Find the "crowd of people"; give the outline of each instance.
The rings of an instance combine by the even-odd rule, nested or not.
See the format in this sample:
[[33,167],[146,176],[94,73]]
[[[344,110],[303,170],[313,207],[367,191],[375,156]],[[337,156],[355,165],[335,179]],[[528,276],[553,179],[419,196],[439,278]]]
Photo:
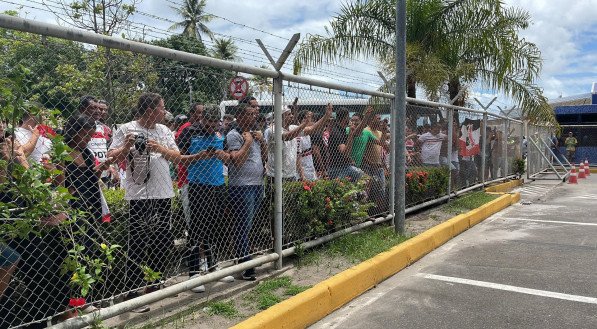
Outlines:
[[[240,263],[250,260],[252,251],[250,234],[255,217],[268,200],[266,189],[273,190],[275,141],[274,124],[263,116],[255,99],[242,100],[233,115],[222,116],[218,106],[194,103],[186,115],[168,119],[163,98],[159,94],[145,93],[139,97],[133,121],[119,125],[114,132],[105,124],[109,111],[107,103],[90,96],[82,97],[76,114],[67,120],[61,129],[56,129],[70,149],[70,160],[59,164],[51,162],[52,141],[57,132],[43,124],[44,117],[27,113],[21,119],[18,127],[2,141],[2,159],[28,167],[36,163],[50,169],[60,168],[64,173],[51,184],[66,187],[74,197],[70,202],[71,207],[83,212],[76,220],[83,233],[74,242],[85,247],[85,255],[92,259],[98,256],[95,251],[103,241],[97,226],[110,223],[109,210],[101,188],[108,186],[122,187],[129,206],[126,250],[128,265],[124,277],[130,298],[160,288],[159,282],[145,282],[145,274],[140,265],[146,266],[156,272],[165,273],[174,242],[171,226],[172,200],[176,194],[172,177],[176,179],[184,211],[188,236],[188,268],[190,278],[218,269],[218,253],[227,239],[221,229],[224,200],[228,198],[233,206],[235,254]],[[316,118],[312,112],[289,107],[284,108],[282,127],[283,158],[282,169],[284,181],[310,180],[349,177],[355,181],[367,173],[385,186],[383,154],[387,153],[386,134],[380,130],[381,120],[368,109],[362,119],[359,113],[351,119],[346,109],[336,110],[336,120],[331,121],[333,106],[328,104],[326,113]],[[86,311],[94,311],[96,296],[91,292],[80,306],[79,294],[67,284],[70,278],[61,275],[60,266],[69,253],[59,229],[46,235],[11,239],[1,244],[0,283],[3,310],[13,314],[3,319],[3,327],[16,319],[21,322],[44,318],[59,312],[66,305],[84,307]],[[18,268],[33,296],[27,311],[16,310],[9,286],[12,276]],[[62,213],[39,219],[41,224],[57,227],[70,218]],[[240,279],[256,280],[255,268],[240,272]],[[2,203],[18,202],[18,196],[2,192]],[[193,288],[194,293],[205,291],[204,285]],[[234,277],[224,277],[223,281],[232,282]],[[142,307],[134,311],[145,312],[149,307]],[[2,135],[10,130],[3,124]],[[178,167],[174,175],[171,171],[172,165]],[[369,149],[375,156],[364,156]]]
[[[71,207],[83,211],[86,216],[77,219],[85,233],[76,242],[84,246],[89,257],[94,258],[98,243],[103,242],[96,227],[110,222],[110,213],[101,187],[123,188],[129,207],[126,251],[128,264],[124,278],[129,298],[159,289],[160,281],[147,282],[141,264],[159,273],[166,273],[175,238],[171,230],[172,200],[179,192],[186,223],[188,251],[187,263],[190,279],[218,269],[218,253],[232,243],[235,257],[241,263],[252,259],[251,232],[257,216],[273,203],[276,139],[274,120],[262,114],[257,100],[249,97],[240,101],[233,114],[222,115],[219,106],[196,103],[191,105],[188,113],[174,117],[167,112],[162,95],[146,92],[139,97],[132,121],[118,125],[114,132],[106,123],[109,115],[109,104],[90,95],[81,98],[77,114],[68,119],[60,133],[69,147],[71,160],[62,164],[51,164],[52,138],[58,133],[43,124],[43,117],[25,113],[12,138],[3,139],[1,158],[27,166],[35,162],[50,168],[60,167],[65,174],[53,184],[66,187],[74,197],[70,202]],[[282,178],[284,182],[344,178],[356,181],[366,176],[369,200],[376,204],[372,212],[380,213],[387,210],[390,133],[387,122],[369,106],[361,113],[350,114],[348,110],[328,104],[324,113],[313,113],[294,104],[284,107],[282,115]],[[6,289],[16,268],[23,272],[36,298],[47,298],[41,304],[31,300],[31,308],[39,308],[27,315],[38,319],[55,313],[77,295],[68,286],[58,267],[68,252],[57,247],[61,238],[59,233],[49,237],[31,236],[0,244],[0,295],[5,309],[10,305],[10,292]],[[470,184],[480,177],[478,126],[454,123],[454,138],[448,142],[446,122],[440,122],[419,127],[406,123],[406,145],[407,167],[450,167],[454,182]],[[488,177],[496,177],[503,161],[503,133],[487,127],[488,145],[487,149]],[[233,242],[229,241],[223,221],[225,203],[234,220]],[[63,213],[40,219],[44,224],[56,226],[68,219]],[[242,280],[256,280],[255,268],[238,273]],[[87,310],[95,310],[93,292],[84,304]],[[2,202],[16,202],[17,196],[1,193]],[[191,289],[198,293],[205,291],[204,285]],[[448,143],[452,143],[452,155],[447,157]],[[44,248],[58,249],[54,253],[41,252]],[[221,279],[225,282],[235,281],[233,276]],[[150,309],[145,306],[134,311],[145,312]]]

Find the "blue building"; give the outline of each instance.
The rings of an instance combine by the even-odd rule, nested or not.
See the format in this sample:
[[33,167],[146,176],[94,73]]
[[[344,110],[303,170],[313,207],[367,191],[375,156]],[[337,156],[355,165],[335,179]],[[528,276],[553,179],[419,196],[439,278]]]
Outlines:
[[578,141],[575,159],[576,163],[588,159],[591,164],[597,165],[597,83],[593,83],[592,93],[578,95],[565,98],[560,98],[550,102],[554,109],[556,117],[562,128],[562,133],[560,139],[560,151],[564,154],[566,153],[564,142],[569,132],[572,132]]

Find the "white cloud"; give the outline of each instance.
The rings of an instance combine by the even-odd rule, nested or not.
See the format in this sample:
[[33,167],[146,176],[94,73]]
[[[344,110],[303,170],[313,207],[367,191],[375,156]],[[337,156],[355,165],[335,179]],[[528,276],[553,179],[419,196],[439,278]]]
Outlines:
[[[592,81],[597,81],[597,33],[592,32],[597,25],[597,19],[594,14],[597,7],[597,0],[559,1],[537,0],[505,0],[506,4],[525,9],[531,14],[533,23],[529,28],[521,33],[526,39],[537,44],[541,50],[544,60],[543,71],[538,83],[549,98],[588,92]],[[208,25],[213,31],[242,39],[236,39],[244,63],[257,66],[270,64],[253,39],[260,38],[268,47],[276,59],[280,51],[273,48],[284,48],[288,39],[295,33],[301,33],[301,37],[305,38],[307,34],[322,34],[331,17],[339,11],[343,1],[333,0],[298,0],[276,1],[248,0],[242,1],[209,0],[207,7],[207,11],[235,22],[249,26],[269,33],[261,32],[220,19],[216,19]],[[325,80],[354,85],[359,85],[374,89],[382,81],[376,75],[376,62],[369,60],[367,64],[359,62],[341,63],[345,68],[334,66],[324,66],[317,72],[305,73]],[[143,11],[172,20],[177,20],[170,1],[146,0],[138,7]],[[136,13],[132,20],[160,29],[167,29],[172,23],[152,19]],[[55,24],[55,19],[51,14],[25,7],[22,11],[27,12],[28,18],[36,19]],[[32,2],[22,0],[12,0],[25,6],[43,7]],[[15,9],[16,5],[0,2],[0,10]],[[500,96],[500,101],[504,104],[510,103],[507,97]],[[479,97],[485,98],[485,92],[480,88]],[[287,65],[284,70],[291,71],[291,65]],[[282,35],[283,39],[268,34]],[[178,3],[182,0],[170,0]]]

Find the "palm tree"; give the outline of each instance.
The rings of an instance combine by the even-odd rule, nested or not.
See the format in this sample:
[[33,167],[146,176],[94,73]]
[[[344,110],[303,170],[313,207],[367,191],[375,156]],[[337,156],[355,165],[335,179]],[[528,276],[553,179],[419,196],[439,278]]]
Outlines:
[[212,52],[213,57],[224,60],[234,61],[240,59],[237,55],[238,49],[234,42],[231,38],[226,39],[224,38],[216,38],[214,41],[214,46]]
[[208,23],[216,17],[211,14],[206,14],[205,12],[206,0],[184,0],[184,2],[180,8],[171,6],[183,20],[172,25],[168,30],[174,30],[183,28],[182,34],[196,39],[202,41],[201,34],[204,34],[213,40],[213,32],[204,24]]
[[[438,92],[445,88],[450,99],[457,96],[463,84],[479,81],[486,86],[505,93],[518,103],[527,117],[554,123],[553,113],[540,89],[534,82],[539,75],[542,63],[539,49],[533,44],[519,37],[517,32],[528,27],[530,18],[528,13],[519,9],[505,8],[499,0],[407,0],[407,95],[415,98],[417,85],[423,87],[431,99],[438,99]],[[316,35],[308,37],[301,45],[295,58],[295,67],[312,67],[327,61],[363,56],[375,59],[392,75],[395,70],[393,62],[395,54],[395,0],[358,0],[343,6],[339,14],[332,19],[326,36]],[[466,98],[462,96],[457,100],[456,105],[464,105]]]

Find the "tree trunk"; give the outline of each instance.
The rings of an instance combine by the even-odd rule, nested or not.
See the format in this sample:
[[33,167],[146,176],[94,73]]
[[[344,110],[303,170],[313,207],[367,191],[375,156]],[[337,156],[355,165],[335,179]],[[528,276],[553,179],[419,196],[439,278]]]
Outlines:
[[[448,88],[450,100],[454,99],[458,94],[462,85],[458,79],[451,79],[448,83]],[[458,99],[454,102],[454,105],[459,106],[464,106],[465,104],[465,95],[461,94]]]
[[408,75],[406,79],[407,79],[407,88],[406,93],[407,91],[407,97],[414,98],[416,98],[416,80],[413,75]]

